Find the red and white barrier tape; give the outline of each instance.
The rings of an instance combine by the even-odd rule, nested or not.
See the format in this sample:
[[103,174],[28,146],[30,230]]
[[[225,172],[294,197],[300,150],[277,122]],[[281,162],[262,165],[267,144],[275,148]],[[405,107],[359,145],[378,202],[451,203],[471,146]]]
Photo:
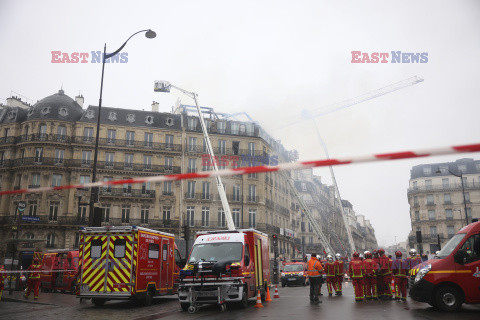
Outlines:
[[0,271],[0,273],[9,273],[7,274],[14,273],[44,273],[61,272],[77,272],[77,270],[49,270],[51,271],[45,270],[34,271],[26,270],[12,270],[14,271],[2,270],[4,271]]
[[304,169],[316,167],[343,165],[357,163],[363,163],[379,161],[404,159],[444,155],[459,153],[476,152],[480,152],[480,144],[465,145],[448,147],[443,147],[410,151],[362,156],[346,158],[306,161],[301,161],[293,163],[282,163],[276,166],[265,166],[245,167],[233,169],[228,169],[216,171],[210,171],[198,173],[186,173],[171,175],[160,175],[141,178],[136,178],[119,180],[101,181],[91,183],[50,187],[33,188],[14,190],[0,191],[0,195],[30,193],[34,193],[68,189],[97,187],[109,185],[136,184],[150,182],[175,181],[188,179],[207,178],[218,176],[230,176],[242,174],[269,172]]

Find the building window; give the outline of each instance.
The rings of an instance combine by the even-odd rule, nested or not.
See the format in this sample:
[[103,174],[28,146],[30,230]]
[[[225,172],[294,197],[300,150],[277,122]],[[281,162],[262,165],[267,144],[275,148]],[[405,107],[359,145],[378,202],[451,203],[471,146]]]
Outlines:
[[55,154],[54,163],[57,164],[63,164],[64,162],[64,150],[62,149],[55,149]]
[[241,186],[239,185],[233,185],[233,188],[232,201],[240,201],[240,192]]
[[467,203],[470,202],[470,196],[469,192],[465,192],[464,194],[465,200]]
[[189,137],[188,140],[188,151],[191,152],[196,152],[196,146],[197,138],[195,137]]
[[255,144],[253,142],[249,142],[248,145],[248,156],[255,156]]
[[132,146],[134,145],[135,137],[135,132],[133,131],[127,131],[126,134],[126,145],[128,146]]
[[240,209],[232,209],[232,215],[235,226],[235,227],[239,228],[240,226]]
[[108,129],[107,132],[107,143],[110,144],[115,144],[116,138],[116,130],[112,129]]
[[246,135],[249,136],[254,136],[254,124],[252,123],[247,123],[246,125],[245,123],[246,131]]
[[417,181],[413,181],[413,190],[418,190],[418,185]]
[[143,183],[142,184],[142,194],[147,195],[151,194],[151,186],[150,182],[145,182]]
[[[66,139],[66,127],[64,126],[58,126],[57,131],[57,140],[60,141],[65,141]],[[27,129],[27,133],[28,135],[28,131]]]
[[239,133],[239,123],[233,122],[231,122],[231,134],[238,135]]
[[224,121],[217,121],[217,132],[223,134],[225,133],[226,129],[226,122]]
[[472,216],[471,212],[471,208],[467,208],[467,216],[470,221],[471,221]]
[[170,223],[171,217],[171,207],[164,207],[163,210],[163,223],[166,224]]
[[225,213],[223,208],[218,208],[218,220],[217,218],[218,223],[218,227],[225,227],[226,223],[225,218]]
[[202,227],[208,227],[209,225],[209,207],[202,207]]
[[434,203],[434,201],[433,194],[428,194],[427,197],[427,205],[433,205]]
[[61,186],[62,175],[60,174],[53,174],[52,177],[52,187]]
[[[248,174],[248,178],[252,178],[255,179],[257,178],[257,174],[255,171],[254,173],[250,173]],[[249,165],[249,167],[254,167],[252,166],[258,165],[254,162],[250,162]],[[260,165],[262,164],[257,164]]]
[[194,199],[195,197],[195,187],[196,181],[188,181],[187,186],[187,198],[190,199]]
[[172,181],[165,181],[164,184],[163,194],[166,195],[173,195],[172,188]]
[[37,214],[37,200],[32,200],[30,201],[29,202],[29,216],[31,216],[35,217]]
[[435,226],[430,226],[430,234],[433,238],[433,236],[437,236],[437,227]]
[[131,169],[129,170],[133,169],[133,156],[135,155],[131,154],[125,154],[125,168],[127,169]]
[[3,166],[5,159],[5,154],[2,150],[2,152],[0,152],[0,166]]
[[141,208],[141,223],[144,224],[148,224],[149,214],[149,208]]
[[173,169],[173,158],[171,157],[165,157],[165,170],[170,171],[174,170]]
[[427,176],[430,175],[431,175],[432,171],[431,167],[423,167],[423,174]]
[[148,147],[152,147],[153,145],[153,133],[151,133],[145,132],[144,137],[144,146]]
[[82,153],[82,164],[90,165],[91,159],[92,151],[88,150],[83,150]]
[[79,183],[81,184],[85,184],[90,183],[90,176],[86,175],[81,175],[80,178]]
[[32,183],[31,187],[40,187],[40,174],[38,173],[33,173],[32,176],[32,180],[31,184]]
[[55,247],[55,243],[56,237],[54,233],[49,233],[47,236],[47,240],[46,247],[49,248],[53,248]]
[[79,221],[83,221],[82,222],[87,220],[87,208],[89,207],[85,206],[80,206],[79,209],[78,217]]
[[114,164],[114,156],[115,154],[110,152],[106,152],[105,155],[105,166],[108,167],[113,168]]
[[121,222],[124,223],[129,223],[130,217],[130,209],[131,209],[130,205],[122,205],[122,215]]
[[[125,183],[124,185],[123,183],[123,193],[129,195],[131,194],[132,190],[132,184]],[[128,180],[130,179],[129,177],[125,177],[124,180]]]
[[102,223],[103,222],[109,222],[110,212],[110,208],[111,210],[110,204],[105,204],[102,209],[103,209]]
[[194,217],[195,211],[193,206],[188,206],[187,209],[187,218],[186,216],[187,221],[187,225],[191,227],[193,227],[195,226],[195,222]]
[[256,202],[256,186],[254,185],[249,185],[249,189],[248,200],[250,202]]
[[168,133],[165,137],[165,145],[166,149],[172,149],[173,147],[173,135],[168,135]]
[[419,211],[415,211],[415,220],[418,221],[420,220],[420,212]]
[[255,228],[256,226],[256,209],[249,209],[249,227],[251,228]]
[[450,225],[447,226],[447,230],[448,238],[454,237],[452,236],[456,233],[455,232],[454,226]]
[[449,220],[453,220],[453,213],[452,209],[447,209],[445,210],[446,214],[446,219]]
[[197,120],[199,119],[193,117],[189,117],[188,120],[188,130],[190,130],[195,131],[197,127],[197,122],[198,124]]
[[39,130],[39,136],[40,140],[46,140],[47,136],[47,126],[45,124],[41,124],[43,125],[40,125]]
[[144,155],[144,170],[151,170],[152,168],[152,156],[150,155]]
[[442,180],[442,184],[443,188],[449,188],[449,179],[447,178],[443,178]]
[[414,206],[418,206],[419,205],[418,198],[417,196],[414,196]]
[[190,173],[196,172],[196,159],[194,158],[189,158],[188,161],[188,166],[187,170],[189,174]]
[[432,188],[432,180],[428,179],[426,180],[425,181],[425,186],[426,190],[431,190]]
[[49,218],[48,216],[49,221],[57,221],[58,215],[59,210],[60,202],[56,201],[50,201],[49,212]]
[[[111,184],[107,184],[103,186],[103,192],[107,193],[111,193],[112,191],[112,186]],[[111,177],[105,176],[103,180],[105,182],[112,181],[113,179],[113,177]]]
[[35,155],[34,162],[42,162],[43,158],[43,148],[41,147],[35,149]]
[[74,243],[73,248],[77,249],[79,248],[80,240],[80,233],[78,232],[77,231],[74,235]]
[[451,198],[450,193],[445,193],[444,196],[444,204],[451,204]]
[[433,210],[428,210],[428,214],[429,220],[435,220],[435,211]]
[[218,153],[224,155],[226,154],[226,140],[218,140]]
[[205,180],[202,184],[202,199],[205,200],[209,200],[210,198],[210,182],[205,182]]
[[85,127],[84,129],[83,140],[86,142],[92,142],[93,140],[93,128],[91,127]]

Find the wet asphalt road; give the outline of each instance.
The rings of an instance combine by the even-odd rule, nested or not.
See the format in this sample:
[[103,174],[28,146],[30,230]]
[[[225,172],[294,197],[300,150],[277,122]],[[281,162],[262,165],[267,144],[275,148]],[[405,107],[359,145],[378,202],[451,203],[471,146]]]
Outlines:
[[[154,304],[148,307],[140,306],[134,302],[124,301],[111,301],[100,307],[95,307],[89,302],[82,304],[72,295],[56,293],[42,293],[38,303],[24,302],[21,297],[19,292],[11,296],[4,292],[4,298],[0,303],[0,319],[22,320],[45,319],[54,320],[67,319],[71,320],[78,319],[118,320],[129,319],[143,320],[164,319],[183,319],[187,320],[198,319],[261,319],[265,318],[278,319],[354,319],[358,320],[365,319],[433,319],[480,319],[480,305],[463,305],[461,311],[453,314],[439,312],[427,304],[419,303],[409,300],[405,303],[390,301],[367,301],[359,303],[354,302],[352,286],[347,284],[343,296],[321,297],[323,303],[319,305],[310,305],[308,295],[308,287],[293,287],[279,288],[280,298],[268,303],[264,303],[264,308],[254,308],[255,300],[251,300],[249,308],[243,309],[236,307],[229,307],[226,312],[220,312],[218,307],[213,306],[201,308],[197,313],[191,314],[181,311],[176,296],[165,298],[155,299]],[[9,301],[12,297],[19,300]],[[326,291],[324,286],[321,293]]]

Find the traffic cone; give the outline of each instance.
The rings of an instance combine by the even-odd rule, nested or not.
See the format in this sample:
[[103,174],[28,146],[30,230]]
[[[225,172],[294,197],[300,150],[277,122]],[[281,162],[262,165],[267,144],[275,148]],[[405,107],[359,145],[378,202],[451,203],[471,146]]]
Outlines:
[[278,292],[277,284],[275,287],[274,298],[280,298]]
[[258,308],[262,308],[264,307],[261,302],[261,297],[260,292],[258,289],[257,299],[255,307]]
[[391,282],[392,294],[395,295],[395,288],[394,281],[393,278]]
[[270,295],[269,286],[267,286],[266,300],[264,301],[268,302],[271,302],[272,300]]

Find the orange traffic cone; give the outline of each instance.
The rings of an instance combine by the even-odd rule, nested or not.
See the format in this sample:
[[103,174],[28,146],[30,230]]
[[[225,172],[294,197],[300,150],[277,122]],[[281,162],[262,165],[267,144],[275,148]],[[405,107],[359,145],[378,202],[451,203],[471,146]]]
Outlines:
[[395,286],[393,278],[391,282],[392,294],[395,295]]
[[260,292],[258,289],[257,299],[255,307],[258,308],[262,308],[264,307],[261,302],[261,297]]
[[272,300],[270,295],[269,286],[267,286],[266,300],[264,301],[268,302],[271,302]]
[[277,285],[275,287],[274,298],[280,298],[279,295]]

